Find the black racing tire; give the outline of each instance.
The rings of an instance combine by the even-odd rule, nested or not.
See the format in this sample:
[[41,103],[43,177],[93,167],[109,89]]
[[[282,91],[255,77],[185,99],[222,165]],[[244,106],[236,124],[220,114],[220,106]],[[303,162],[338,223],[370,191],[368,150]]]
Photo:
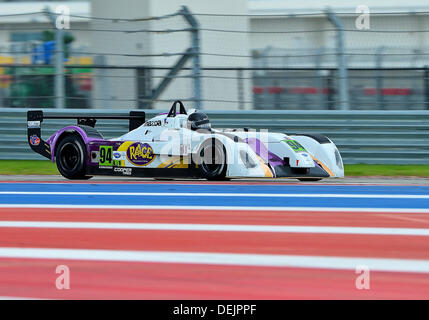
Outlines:
[[91,178],[90,176],[86,176],[86,162],[87,156],[86,147],[80,136],[76,134],[71,135],[67,136],[58,143],[56,149],[56,161],[57,167],[61,175],[66,178],[72,180],[87,180]]
[[[226,180],[227,164],[227,159],[225,146],[218,140],[213,138],[207,140],[203,142],[197,152],[196,157],[199,172],[202,177],[208,180],[215,181]],[[213,151],[207,151],[211,149]]]
[[323,178],[300,178],[297,180],[304,182],[315,182],[323,180]]

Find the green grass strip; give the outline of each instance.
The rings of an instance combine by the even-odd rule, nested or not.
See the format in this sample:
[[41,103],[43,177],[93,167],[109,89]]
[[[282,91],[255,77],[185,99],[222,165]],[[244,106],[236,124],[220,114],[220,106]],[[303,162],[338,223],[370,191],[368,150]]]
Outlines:
[[0,174],[3,175],[55,175],[59,174],[55,164],[47,160],[36,161],[32,160],[0,160]]

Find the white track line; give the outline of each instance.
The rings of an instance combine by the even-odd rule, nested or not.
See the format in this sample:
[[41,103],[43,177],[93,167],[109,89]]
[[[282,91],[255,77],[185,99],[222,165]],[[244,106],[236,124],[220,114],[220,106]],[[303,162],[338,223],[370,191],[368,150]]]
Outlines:
[[193,193],[167,192],[163,193],[139,192],[50,192],[28,191],[1,191],[0,195],[52,195],[75,196],[169,196],[192,197],[262,197],[285,198],[358,198],[403,199],[429,199],[429,195],[413,195],[391,194],[328,194],[318,193],[304,194],[300,193],[294,194],[287,193],[283,194],[271,193]]
[[45,299],[36,298],[20,297],[12,297],[0,296],[0,301],[7,300],[43,300]]
[[0,204],[0,210],[3,208],[30,209],[35,209],[39,208],[48,209],[111,209],[118,210],[117,214],[121,214],[119,210],[140,210],[143,215],[148,210],[200,210],[227,211],[271,211],[276,212],[280,211],[291,212],[336,212],[345,213],[349,212],[370,213],[429,213],[429,208],[385,208],[333,207],[289,207],[285,206],[281,207],[253,206],[254,207],[242,206],[194,206],[160,205],[85,205],[81,205],[65,204],[61,205],[57,204]]
[[67,229],[93,229],[116,230],[157,230],[180,231],[210,231],[233,232],[259,232],[282,233],[312,233],[335,234],[350,234],[373,235],[395,235],[418,236],[429,236],[429,229],[417,228],[387,228],[365,227],[344,227],[322,226],[284,226],[262,225],[235,225],[213,224],[186,224],[164,223],[116,223],[82,222],[56,222],[34,221],[0,221],[0,228],[44,228]]
[[158,263],[201,264],[222,265],[252,266],[271,267],[288,267],[356,270],[357,266],[365,266],[374,271],[408,272],[425,273],[429,273],[429,260],[390,259],[351,257],[298,256],[292,255],[245,254],[215,253],[200,253],[178,252],[156,251],[130,251],[108,250],[87,250],[65,249],[14,248],[0,248],[0,258],[45,259],[100,261],[145,262]]

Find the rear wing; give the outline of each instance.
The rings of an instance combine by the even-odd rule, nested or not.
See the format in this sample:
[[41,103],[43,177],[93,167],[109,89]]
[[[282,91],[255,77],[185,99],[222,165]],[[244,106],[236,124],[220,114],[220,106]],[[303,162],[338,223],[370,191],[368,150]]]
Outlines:
[[42,110],[32,110],[27,112],[27,131],[28,141],[32,150],[47,158],[51,159],[51,152],[49,144],[42,139],[41,126],[44,119],[77,119],[77,125],[86,125],[94,128],[98,119],[123,120],[129,120],[129,132],[144,124],[145,120],[145,112],[141,111],[130,111],[129,116],[109,116],[87,115],[45,115]]

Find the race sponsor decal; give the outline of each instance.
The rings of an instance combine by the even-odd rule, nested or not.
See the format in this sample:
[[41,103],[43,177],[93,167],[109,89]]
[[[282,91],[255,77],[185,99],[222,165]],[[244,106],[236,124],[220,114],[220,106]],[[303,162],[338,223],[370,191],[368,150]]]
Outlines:
[[114,172],[121,173],[124,175],[131,176],[132,174],[132,169],[130,168],[114,168]]
[[285,142],[296,152],[298,153],[301,152],[306,152],[306,150],[298,141],[294,140],[290,139],[292,140],[282,140]]
[[40,128],[40,121],[28,121],[27,124],[28,128]]
[[112,159],[113,151],[113,147],[111,146],[105,146],[101,145],[99,148],[99,166],[102,167],[112,167],[113,165],[113,157]]
[[149,144],[145,143],[135,142],[128,147],[126,154],[126,156],[129,162],[137,166],[145,166],[152,162],[156,157],[156,156],[153,151],[153,149]]
[[29,140],[31,145],[36,146],[38,146],[40,143],[40,139],[37,135],[33,135],[29,138],[31,139]]
[[113,159],[117,161],[120,160],[125,160],[126,158],[126,152],[122,152],[114,151],[113,154]]
[[113,163],[114,167],[124,167],[125,165],[125,160],[113,160]]
[[145,122],[144,126],[161,126],[162,124],[161,120],[156,120],[158,121],[149,121]]

